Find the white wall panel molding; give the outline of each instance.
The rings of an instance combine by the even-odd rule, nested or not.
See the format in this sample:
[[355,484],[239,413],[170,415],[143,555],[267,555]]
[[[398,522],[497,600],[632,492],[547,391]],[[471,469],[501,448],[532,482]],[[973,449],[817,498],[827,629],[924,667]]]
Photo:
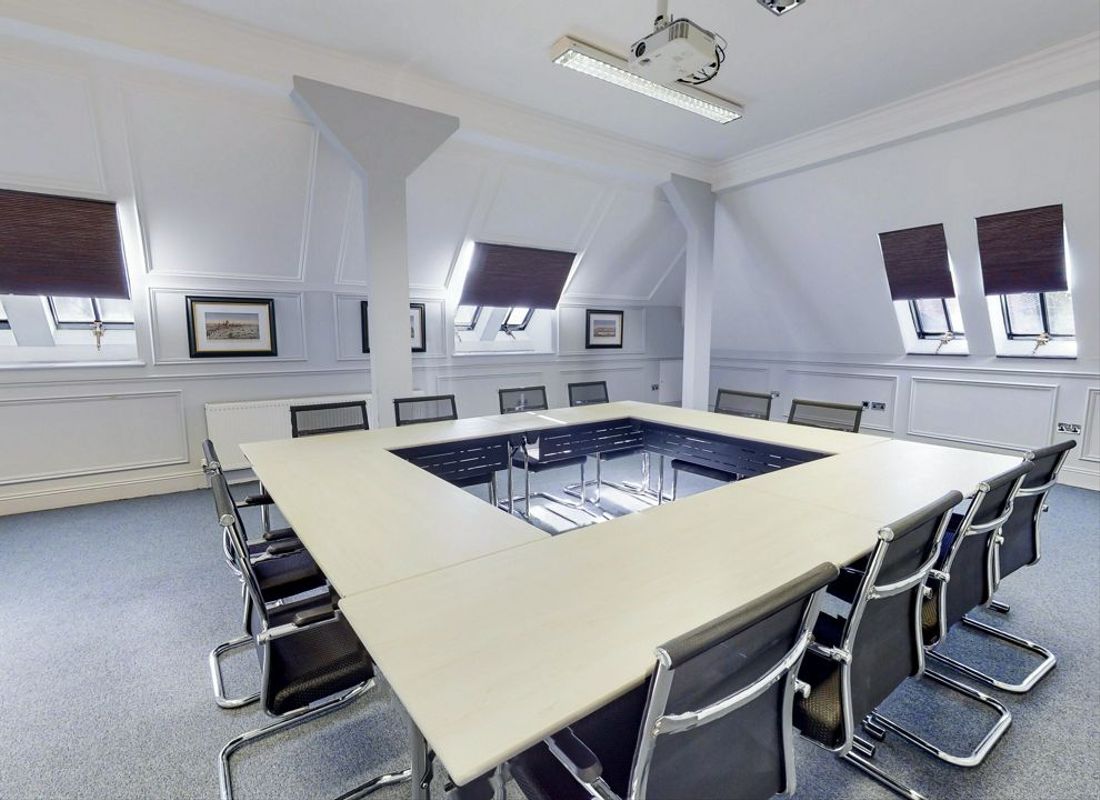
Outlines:
[[336,292],[332,297],[333,308],[332,327],[335,340],[336,361],[341,362],[350,361],[369,362],[371,355],[362,352],[361,302],[368,300],[367,295]]
[[52,484],[42,485],[30,490],[0,493],[0,515],[34,512],[48,509],[198,489],[207,485],[205,475],[202,469],[190,469],[180,471],[89,482],[59,486]]
[[906,433],[911,436],[1022,452],[1050,443],[1055,425],[1059,386],[1055,384],[1036,384],[913,376],[910,382],[909,412]]
[[[150,288],[148,292],[150,312],[150,325],[153,337],[153,363],[157,365],[196,364],[214,362],[225,364],[255,364],[259,362],[303,362],[308,360],[307,329],[303,294],[282,292],[228,292],[220,290]],[[185,297],[189,295],[219,297],[235,297],[239,296],[275,299],[275,319],[278,356],[265,357],[189,358]]]
[[1100,491],[1100,471],[1085,469],[1067,465],[1061,470],[1058,483],[1094,491]]
[[1100,462],[1100,387],[1092,387],[1087,390],[1084,417],[1083,429],[1078,457],[1080,461]]
[[968,365],[963,358],[952,357],[943,363],[932,363],[924,358],[920,362],[883,359],[838,358],[825,355],[821,357],[779,354],[754,355],[736,351],[720,351],[712,359],[712,363],[721,364],[756,363],[801,365],[847,369],[888,369],[906,373],[937,372],[992,375],[1013,377],[1032,376],[1052,378],[1100,379],[1100,372],[1088,363],[1070,362],[1081,366],[1074,369],[1047,369],[1006,366],[1021,359],[998,359],[995,366],[986,365],[980,366]]
[[[127,80],[122,89],[130,162],[148,269],[151,274],[208,280],[212,278],[269,283],[302,283],[305,276],[320,133],[302,117],[293,115],[288,100],[285,107],[247,97],[227,97],[225,93]],[[233,169],[224,169],[209,157],[215,154],[231,162]]]
[[1090,35],[1050,48],[1002,66],[788,139],[720,163],[714,171],[715,191],[743,185],[841,158],[910,138],[927,134],[986,116],[1083,88],[1096,86],[1100,65],[1100,36]]
[[[851,371],[843,371],[816,369],[789,368],[785,370],[784,395],[781,399],[782,405],[789,410],[791,400],[795,397],[826,400],[836,402],[858,403],[864,400],[882,401],[887,403],[886,413],[864,409],[861,421],[861,430],[874,430],[893,434],[896,429],[896,416],[898,401],[899,376]],[[788,387],[790,376],[802,375],[820,379],[826,382],[835,379],[845,380],[856,384],[881,383],[886,387],[887,398],[862,396],[868,393],[846,399],[846,393],[805,394],[791,391]]]
[[[367,283],[365,273],[367,267],[366,262],[365,227],[363,209],[362,181],[353,171],[349,170],[347,191],[346,195],[335,282],[340,285],[365,287]],[[356,258],[360,259],[356,265],[352,260]]]
[[0,56],[0,108],[4,108],[4,146],[0,154],[0,186],[11,189],[109,199],[101,149],[92,79],[77,70],[4,55]]
[[182,390],[16,398],[0,400],[0,423],[6,448],[21,454],[19,458],[7,459],[0,468],[0,486],[182,464],[190,461]]

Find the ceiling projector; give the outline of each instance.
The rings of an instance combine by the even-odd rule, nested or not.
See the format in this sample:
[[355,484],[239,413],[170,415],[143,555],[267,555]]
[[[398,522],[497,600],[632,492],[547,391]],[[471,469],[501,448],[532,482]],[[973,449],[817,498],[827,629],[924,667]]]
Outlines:
[[655,23],[655,31],[631,45],[628,61],[631,71],[656,83],[667,85],[678,82],[691,83],[702,83],[716,75],[724,54],[723,44],[718,37],[687,19],[672,19],[659,14]]

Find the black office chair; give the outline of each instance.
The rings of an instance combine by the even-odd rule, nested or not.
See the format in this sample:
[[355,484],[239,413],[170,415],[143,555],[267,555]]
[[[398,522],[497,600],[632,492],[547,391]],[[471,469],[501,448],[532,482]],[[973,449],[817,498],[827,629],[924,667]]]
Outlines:
[[[244,540],[243,552],[247,554],[248,568],[255,576],[265,603],[279,603],[295,596],[311,593],[327,588],[325,577],[296,537],[271,543],[261,540]],[[221,708],[238,708],[256,701],[260,696],[256,693],[236,698],[226,697],[220,663],[222,656],[247,646],[253,640],[248,632],[252,609],[252,596],[246,591],[246,568],[228,535],[223,513],[215,506],[222,529],[222,548],[226,563],[242,583],[244,634],[219,644],[209,653],[208,660],[216,703]],[[226,478],[218,466],[212,443],[207,440],[203,445],[207,458],[207,478],[216,499],[220,492],[232,499]],[[236,531],[245,537],[245,528],[237,506],[233,503],[232,514]]]
[[441,421],[458,420],[457,408],[454,394],[449,395],[421,396],[394,399],[396,426],[402,426]]
[[330,403],[291,406],[292,437],[296,438],[315,435],[358,430],[369,430],[366,401],[347,401]]
[[500,410],[501,415],[528,411],[549,410],[546,386],[533,386],[498,390]]
[[[1008,606],[996,607],[992,597],[1003,578],[1021,568],[1038,562],[1040,555],[1040,521],[1046,509],[1046,497],[1057,481],[1058,474],[1075,442],[1067,440],[1026,454],[1024,463],[1032,465],[1011,499],[1011,508],[1007,518],[993,534],[985,554],[989,579],[979,603],[1007,614]],[[930,657],[994,688],[1014,693],[1027,693],[1056,666],[1057,660],[1052,652],[1038,644],[982,622],[964,613],[960,621],[969,628],[1038,655],[1042,660],[1023,680],[1016,682],[1003,681],[935,650],[929,652]],[[929,639],[934,643],[943,637],[944,631],[929,628]],[[981,532],[989,523],[971,522],[969,530]],[[950,624],[953,617],[945,615],[944,622]],[[950,599],[953,589],[947,593]]]
[[773,396],[769,393],[760,393],[718,388],[714,408],[715,412],[731,415],[765,420],[769,419]]
[[[222,800],[231,800],[233,795],[230,762],[231,755],[247,743],[260,740],[342,708],[367,692],[374,684],[374,667],[371,658],[337,608],[337,597],[330,591],[321,596],[270,607],[260,576],[248,556],[247,544],[223,477],[211,482],[215,505],[224,534],[231,542],[241,567],[251,609],[247,626],[250,639],[254,642],[262,673],[260,699],[265,712],[277,720],[265,726],[237,736],[223,747],[219,756],[219,777]],[[409,780],[410,770],[371,779],[356,789],[353,796],[365,796],[380,787]]]
[[744,607],[727,614],[658,648],[655,671],[650,681],[509,761],[512,774],[529,800],[587,800],[591,798],[734,798],[750,800],[795,792],[795,774],[791,718],[799,665],[809,644],[822,588],[838,575],[835,566],[823,564]]
[[606,382],[602,381],[568,383],[567,388],[570,407],[609,403],[609,397]]
[[862,406],[801,399],[793,399],[787,423],[792,424],[858,433],[862,414]]
[[[270,494],[266,492],[261,484],[258,493],[247,495],[242,499],[234,501],[237,508],[258,508],[263,539],[268,542],[272,542],[294,538],[294,531],[288,527],[272,529],[270,518],[270,508],[274,505],[274,501]],[[221,471],[221,465],[211,440],[207,439],[203,442],[204,460],[204,469],[208,474],[211,469]]]
[[[830,592],[852,599],[846,616],[821,615],[814,630],[814,640],[798,676],[811,687],[808,694],[796,700],[794,722],[804,737],[833,752],[891,790],[913,800],[921,800],[922,795],[902,783],[872,761],[877,745],[855,733],[855,725],[862,721],[865,731],[881,741],[889,724],[876,710],[908,677],[926,678],[993,708],[1000,718],[979,749],[988,751],[1010,725],[1011,717],[1002,704],[970,687],[925,668],[920,615],[929,576],[933,575],[952,509],[963,499],[960,492],[951,493],[879,531],[879,539],[864,571],[846,569]],[[835,592],[836,585],[852,587],[850,592]]]

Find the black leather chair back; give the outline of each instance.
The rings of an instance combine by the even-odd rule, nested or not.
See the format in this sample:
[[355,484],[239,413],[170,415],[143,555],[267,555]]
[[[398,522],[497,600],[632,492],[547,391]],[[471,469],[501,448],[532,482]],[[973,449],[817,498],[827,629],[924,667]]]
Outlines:
[[719,388],[717,392],[714,411],[719,413],[765,420],[769,419],[772,400],[772,394],[723,389]]
[[364,400],[292,406],[290,410],[292,426],[292,437],[297,438],[307,436],[348,431],[369,429],[366,404]]
[[1002,527],[1003,542],[998,553],[999,577],[1004,577],[1024,566],[1036,563],[1040,556],[1040,543],[1039,524],[1049,491],[1057,481],[1058,475],[1069,453],[1077,444],[1071,439],[1029,453],[1025,458],[1033,464],[1032,469],[1025,478],[1013,502],[1012,514]]
[[[632,785],[645,786],[639,797],[664,798],[767,798],[794,789],[791,715],[794,681],[815,618],[817,593],[838,576],[835,566],[824,563],[746,607],[680,637],[658,649],[659,668],[653,678],[631,776]],[[703,719],[691,730],[662,735],[669,728],[667,716],[702,712]],[[726,715],[705,719],[707,709],[719,707],[741,693],[742,698]]]
[[455,396],[451,395],[423,396],[394,399],[396,425],[401,426],[439,421],[458,420]]
[[1025,462],[982,483],[966,514],[960,523],[950,547],[941,559],[940,569],[950,575],[948,583],[940,586],[939,591],[945,594],[947,601],[939,606],[942,619],[939,629],[942,634],[976,607],[991,601],[996,587],[995,563],[996,539],[1013,508],[1013,501],[1017,491],[1032,467],[1031,462]]
[[586,405],[608,403],[609,397],[606,382],[602,381],[570,383],[567,387],[570,407]]
[[517,413],[527,411],[545,410],[549,408],[545,386],[498,389],[500,409],[500,414]]
[[801,399],[794,399],[791,404],[788,423],[806,426],[824,428],[855,433],[859,432],[862,410],[862,406]]

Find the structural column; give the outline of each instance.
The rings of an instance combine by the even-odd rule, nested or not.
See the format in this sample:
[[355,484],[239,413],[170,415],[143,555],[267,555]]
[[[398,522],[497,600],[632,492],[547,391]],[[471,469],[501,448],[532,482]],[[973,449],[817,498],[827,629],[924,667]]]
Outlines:
[[408,395],[412,389],[412,364],[409,334],[409,297],[406,193],[408,176],[459,127],[459,118],[296,76],[292,95],[330,143],[343,153],[363,181],[364,221],[366,235],[368,316],[371,357],[371,391],[381,427],[394,424],[393,398]]
[[685,292],[684,299],[684,336],[682,404],[684,408],[707,409],[709,400],[714,274],[714,257],[715,196],[709,183],[674,174],[661,188],[687,232]]

